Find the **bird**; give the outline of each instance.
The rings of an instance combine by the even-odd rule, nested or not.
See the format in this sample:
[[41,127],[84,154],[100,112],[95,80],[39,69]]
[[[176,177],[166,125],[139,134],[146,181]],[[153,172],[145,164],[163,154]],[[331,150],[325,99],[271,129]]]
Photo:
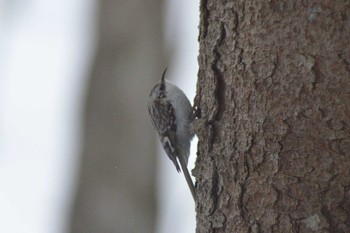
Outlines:
[[178,87],[165,79],[167,68],[163,72],[161,79],[153,87],[149,95],[148,106],[148,110],[151,121],[154,128],[157,132],[162,146],[167,155],[174,165],[177,171],[183,173],[194,200],[195,200],[195,188],[187,167],[190,150],[191,141],[194,136],[194,134],[190,132],[190,125],[193,120],[192,105],[183,91]]

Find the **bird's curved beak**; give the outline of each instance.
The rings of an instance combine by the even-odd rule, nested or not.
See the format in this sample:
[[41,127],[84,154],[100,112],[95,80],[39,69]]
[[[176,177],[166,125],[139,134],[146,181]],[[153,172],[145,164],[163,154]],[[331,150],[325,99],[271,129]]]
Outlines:
[[161,82],[162,83],[164,83],[165,76],[167,69],[167,67],[166,67],[162,75]]

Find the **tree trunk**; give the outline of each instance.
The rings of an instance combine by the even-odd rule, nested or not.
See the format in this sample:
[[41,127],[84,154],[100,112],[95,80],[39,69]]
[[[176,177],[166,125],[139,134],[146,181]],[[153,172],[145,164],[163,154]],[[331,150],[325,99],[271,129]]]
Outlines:
[[71,233],[95,233],[154,232],[156,219],[155,179],[156,149],[153,130],[149,121],[147,109],[147,99],[150,89],[155,82],[159,80],[159,72],[165,65],[162,36],[162,0],[146,1],[104,1],[98,1],[98,43],[96,55],[91,74],[84,118],[84,131],[81,168],[77,193],[72,212]]
[[288,1],[202,0],[201,5],[199,75],[195,104],[198,116],[195,127],[199,140],[196,167],[193,172],[197,181],[197,232],[350,232],[350,40],[350,1]]

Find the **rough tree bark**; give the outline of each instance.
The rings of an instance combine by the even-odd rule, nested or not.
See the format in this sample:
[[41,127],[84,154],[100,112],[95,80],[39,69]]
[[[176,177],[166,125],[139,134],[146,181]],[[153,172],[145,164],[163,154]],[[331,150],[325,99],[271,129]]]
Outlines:
[[195,105],[198,109],[198,119],[195,126],[199,140],[196,167],[193,172],[197,181],[197,232],[350,232],[350,40],[350,2],[338,0],[332,1],[288,1],[202,0],[201,5],[199,75]]

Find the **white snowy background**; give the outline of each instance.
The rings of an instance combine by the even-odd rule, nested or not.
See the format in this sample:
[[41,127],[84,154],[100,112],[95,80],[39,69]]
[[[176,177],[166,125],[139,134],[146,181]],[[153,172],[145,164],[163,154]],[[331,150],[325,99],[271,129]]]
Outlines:
[[[94,46],[94,34],[96,18],[96,2],[92,0],[30,0],[26,1],[16,0],[0,0],[0,232],[13,233],[67,233],[70,207],[74,193],[80,147],[80,122],[89,69],[91,65]],[[166,15],[165,34],[168,47],[175,46],[176,50],[168,78],[180,86],[192,101],[194,97],[197,71],[199,1],[169,0],[164,11]],[[194,205],[184,179],[176,171],[167,169],[169,164],[166,156],[161,154],[160,170],[164,175],[159,178],[159,187],[166,187],[165,183],[171,182],[173,190],[162,190],[159,195],[160,205],[157,232],[195,232],[195,218]],[[193,142],[189,170],[194,166],[196,142]],[[180,10],[182,17],[177,17]]]

